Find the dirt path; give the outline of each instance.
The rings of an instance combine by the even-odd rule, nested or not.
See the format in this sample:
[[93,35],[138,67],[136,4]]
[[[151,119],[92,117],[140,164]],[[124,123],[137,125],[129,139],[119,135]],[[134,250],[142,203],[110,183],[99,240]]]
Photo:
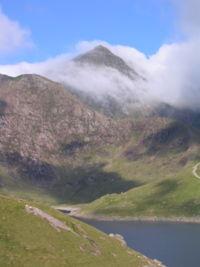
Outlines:
[[199,165],[200,167],[200,162],[198,163],[193,167],[192,174],[198,179],[200,179],[200,175],[196,172],[198,172]]
[[32,214],[41,218],[44,219],[50,223],[50,225],[58,231],[62,230],[67,231],[73,232],[74,233],[72,229],[69,227],[63,222],[45,212],[38,208],[27,205],[25,205],[25,208],[26,212]]

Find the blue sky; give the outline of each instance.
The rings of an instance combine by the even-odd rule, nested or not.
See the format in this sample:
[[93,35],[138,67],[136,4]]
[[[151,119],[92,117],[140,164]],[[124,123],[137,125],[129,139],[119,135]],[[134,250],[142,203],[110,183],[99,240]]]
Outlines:
[[9,20],[18,22],[21,28],[29,30],[29,41],[31,45],[22,49],[16,49],[10,53],[1,53],[0,58],[1,64],[12,64],[21,61],[28,61],[32,62],[41,61],[59,54],[69,52],[73,50],[75,44],[84,40],[103,40],[112,44],[118,44],[132,46],[149,55],[156,52],[163,43],[171,42],[172,38],[175,38],[175,19],[173,7],[168,0],[61,0],[57,1],[53,0],[0,0],[0,5],[2,9],[2,13],[6,15]]

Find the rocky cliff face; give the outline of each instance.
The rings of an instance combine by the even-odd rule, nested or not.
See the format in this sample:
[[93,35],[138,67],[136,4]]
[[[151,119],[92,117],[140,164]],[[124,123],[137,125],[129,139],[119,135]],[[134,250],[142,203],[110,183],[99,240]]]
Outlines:
[[63,153],[68,154],[72,153],[77,149],[92,145],[99,146],[103,144],[116,144],[127,138],[130,133],[130,124],[118,122],[108,118],[90,109],[69,92],[61,85],[36,75],[23,75],[16,78],[0,75],[0,150],[1,154],[17,154],[23,158],[30,158],[34,160],[45,160],[49,158],[57,158]]

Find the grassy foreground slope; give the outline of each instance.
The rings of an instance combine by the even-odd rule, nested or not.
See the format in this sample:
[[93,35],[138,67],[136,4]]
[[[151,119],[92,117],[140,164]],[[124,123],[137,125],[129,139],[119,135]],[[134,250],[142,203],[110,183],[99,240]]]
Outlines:
[[[0,212],[1,216],[0,225],[0,266],[8,267],[12,266],[19,267],[42,267],[83,266],[110,266],[129,266],[133,267],[148,266],[157,266],[157,264],[121,244],[121,242],[114,238],[112,238],[79,221],[75,220],[47,207],[40,207],[40,209],[66,225],[71,230],[66,230],[56,229],[50,224],[48,220],[27,212],[25,208],[26,202],[22,200],[18,200],[10,198],[4,196],[0,196]],[[31,203],[34,207],[39,205]]]

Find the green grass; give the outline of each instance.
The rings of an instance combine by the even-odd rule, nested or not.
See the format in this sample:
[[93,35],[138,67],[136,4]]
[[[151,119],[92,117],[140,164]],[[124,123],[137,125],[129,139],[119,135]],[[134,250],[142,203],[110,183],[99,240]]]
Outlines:
[[[32,214],[28,214],[25,210],[25,205],[27,201],[13,199],[0,195],[0,212],[1,216],[0,225],[0,266],[5,267],[9,267],[13,266],[18,267],[57,267],[68,266],[72,267],[84,266],[88,267],[117,266],[126,266],[134,267],[147,266],[150,261],[127,247],[123,247],[120,242],[85,224],[62,214],[45,206],[42,206],[37,203],[31,203],[32,206],[38,206],[43,210],[47,212],[56,218],[66,223],[69,227],[73,229],[76,234],[71,232],[57,231],[45,220]],[[98,251],[101,253],[96,253]]]
[[84,210],[85,213],[91,213],[99,215],[116,216],[126,216],[139,217],[148,216],[173,217],[184,216],[188,217],[200,215],[200,181],[192,175],[192,167],[195,165],[191,163],[173,175],[147,183],[143,185],[122,194],[114,194],[105,196],[86,206]]

